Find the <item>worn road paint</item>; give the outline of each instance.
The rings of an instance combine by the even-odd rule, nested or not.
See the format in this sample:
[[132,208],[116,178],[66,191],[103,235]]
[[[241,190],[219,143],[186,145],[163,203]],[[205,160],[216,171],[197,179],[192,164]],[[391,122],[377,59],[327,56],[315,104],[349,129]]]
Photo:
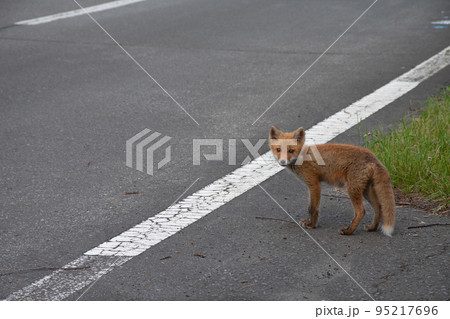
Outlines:
[[441,21],[437,21],[431,22],[432,24],[443,25],[450,25],[450,20],[439,20]]
[[98,5],[87,7],[83,9],[78,9],[64,12],[46,16],[37,18],[20,21],[16,22],[15,25],[37,25],[46,23],[58,20],[63,19],[74,17],[86,14],[86,12],[91,13],[103,11],[144,1],[147,0],[117,0],[119,1],[114,1]]
[[[111,270],[143,252],[205,216],[274,175],[283,169],[275,160],[269,151],[260,157],[219,179],[202,189],[169,207],[165,210],[104,243],[88,251],[84,255],[62,268],[81,267],[91,263],[92,267],[88,269],[81,269],[74,272],[59,270],[8,296],[6,300],[61,300],[94,282]],[[413,89],[422,82],[450,64],[450,46],[437,54],[373,92],[314,126],[306,131],[307,143],[326,143]]]

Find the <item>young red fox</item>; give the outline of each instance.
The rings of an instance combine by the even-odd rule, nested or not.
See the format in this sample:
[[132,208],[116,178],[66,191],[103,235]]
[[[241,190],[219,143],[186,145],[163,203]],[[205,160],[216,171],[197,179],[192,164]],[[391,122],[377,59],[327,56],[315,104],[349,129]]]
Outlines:
[[321,191],[321,182],[325,180],[328,184],[341,187],[345,185],[354,208],[354,217],[350,225],[346,228],[342,228],[338,231],[345,236],[353,233],[365,214],[362,198],[364,196],[374,209],[375,214],[372,224],[365,227],[366,231],[376,231],[381,218],[383,219],[382,232],[389,237],[393,234],[395,220],[395,202],[389,174],[387,170],[369,149],[357,146],[342,144],[329,144],[315,145],[316,149],[312,148],[313,155],[317,154],[321,161],[315,157],[315,161],[306,161],[304,156],[306,152],[302,150],[305,140],[305,130],[301,127],[293,132],[283,132],[272,125],[270,132],[270,148],[280,164],[290,170],[298,177],[305,182],[309,189],[310,200],[308,209],[309,217],[301,221],[301,225],[306,228],[316,228],[318,223],[318,213]]

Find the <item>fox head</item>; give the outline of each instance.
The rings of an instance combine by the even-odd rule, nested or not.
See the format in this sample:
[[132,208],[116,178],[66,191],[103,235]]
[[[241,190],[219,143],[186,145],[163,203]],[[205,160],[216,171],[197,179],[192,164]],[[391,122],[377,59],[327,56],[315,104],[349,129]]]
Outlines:
[[283,166],[294,164],[300,154],[305,141],[305,132],[302,126],[296,130],[292,132],[283,132],[279,129],[274,126],[272,126],[270,130],[269,139],[269,144],[272,151],[274,155],[277,159],[279,164]]

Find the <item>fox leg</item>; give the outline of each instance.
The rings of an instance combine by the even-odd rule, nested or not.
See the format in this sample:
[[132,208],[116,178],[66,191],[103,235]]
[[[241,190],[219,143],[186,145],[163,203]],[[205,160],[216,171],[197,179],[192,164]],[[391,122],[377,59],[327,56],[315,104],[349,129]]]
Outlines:
[[362,191],[358,188],[354,189],[348,188],[348,193],[353,205],[355,215],[350,225],[346,228],[342,228],[339,230],[340,234],[345,235],[351,235],[355,230],[361,221],[365,214],[365,210],[363,205],[362,196],[363,196]]
[[308,219],[300,221],[301,226],[305,228],[316,228],[318,223],[319,206],[321,193],[321,185],[319,181],[315,180],[316,181],[306,182],[309,189],[309,194],[310,198],[309,200],[308,215]]
[[370,203],[373,208],[375,213],[373,221],[371,225],[366,225],[365,228],[366,231],[377,231],[381,216],[381,205],[376,194],[374,189],[372,185],[369,185],[365,192],[364,191],[364,196],[369,203]]

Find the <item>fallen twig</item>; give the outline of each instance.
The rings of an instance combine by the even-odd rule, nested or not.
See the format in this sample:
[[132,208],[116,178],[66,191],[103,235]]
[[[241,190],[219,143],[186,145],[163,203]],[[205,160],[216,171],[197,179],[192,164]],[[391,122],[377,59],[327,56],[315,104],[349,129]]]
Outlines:
[[256,216],[255,218],[257,219],[268,220],[281,221],[290,223],[297,224],[296,222],[288,220],[275,218],[266,217]]
[[416,226],[412,226],[406,227],[409,229],[418,228],[422,228],[434,226],[446,226],[450,225],[450,223],[435,223],[431,224],[421,225]]
[[172,258],[173,257],[169,255],[169,256],[164,257],[160,259],[161,261],[164,260]]
[[126,192],[123,194],[128,195],[133,195],[140,194],[140,192],[138,191],[134,191],[136,192]]

